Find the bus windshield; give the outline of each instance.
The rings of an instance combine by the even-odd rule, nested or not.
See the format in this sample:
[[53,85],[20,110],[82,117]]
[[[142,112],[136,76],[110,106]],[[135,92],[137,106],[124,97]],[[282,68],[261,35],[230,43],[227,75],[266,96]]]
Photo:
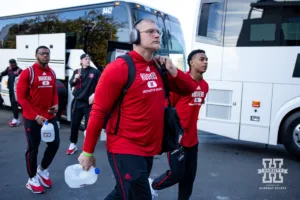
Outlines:
[[152,14],[152,13],[140,10],[136,10],[137,16],[137,20],[144,19],[150,19],[156,22],[159,28],[162,32],[161,41],[161,49],[156,53],[163,55],[167,55],[171,58],[173,62],[180,70],[185,71],[184,55],[185,49],[184,50],[185,45],[183,37],[183,33],[181,27],[179,23],[172,20],[166,15],[161,14],[157,12],[157,14]]

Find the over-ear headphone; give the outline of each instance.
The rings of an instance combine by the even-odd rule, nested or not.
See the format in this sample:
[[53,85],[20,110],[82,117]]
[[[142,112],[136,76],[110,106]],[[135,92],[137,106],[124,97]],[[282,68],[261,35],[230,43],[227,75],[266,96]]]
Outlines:
[[138,29],[136,29],[137,24],[138,24],[145,19],[142,19],[138,20],[138,21],[134,23],[133,29],[131,30],[130,37],[130,42],[133,44],[140,44],[140,33]]

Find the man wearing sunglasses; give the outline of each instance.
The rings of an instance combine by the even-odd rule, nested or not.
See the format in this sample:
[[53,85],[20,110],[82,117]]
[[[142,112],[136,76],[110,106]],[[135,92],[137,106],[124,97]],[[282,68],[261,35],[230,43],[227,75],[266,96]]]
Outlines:
[[[25,154],[27,170],[29,177],[26,187],[34,193],[44,193],[44,187],[51,187],[52,185],[49,175],[48,167],[54,158],[59,147],[60,140],[59,137],[59,131],[55,116],[58,109],[58,97],[56,89],[56,79],[55,74],[51,68],[48,65],[50,58],[50,51],[48,47],[45,46],[41,46],[36,49],[36,62],[33,66],[26,69],[21,73],[20,78],[17,84],[17,98],[19,103],[23,109],[24,124],[28,146]],[[54,141],[48,143],[40,166],[37,168],[37,159],[39,147],[41,140],[41,128],[46,120],[53,124],[55,133],[55,137]]]
[[108,159],[116,180],[116,184],[115,188],[104,200],[120,199],[124,200],[131,199],[151,200],[152,198],[148,179],[152,168],[153,160],[153,156],[161,152],[163,134],[164,118],[164,111],[165,95],[163,81],[156,67],[157,66],[164,64],[168,73],[168,82],[171,91],[181,94],[190,94],[196,89],[196,85],[192,82],[188,76],[176,68],[168,57],[162,56],[153,57],[153,53],[160,48],[160,32],[155,22],[151,20],[145,19],[137,22],[134,27],[131,33],[131,41],[134,50],[128,53],[135,65],[135,78],[130,88],[127,90],[121,105],[119,105],[121,111],[118,130],[115,135],[115,131],[118,115],[118,107],[112,110],[113,106],[118,99],[128,79],[128,66],[124,59],[119,58],[107,65],[96,88],[94,103],[92,107],[88,124],[82,153],[78,159],[85,171],[95,164],[93,153],[106,117],[111,111],[111,116],[106,126],[107,138],[106,142]]

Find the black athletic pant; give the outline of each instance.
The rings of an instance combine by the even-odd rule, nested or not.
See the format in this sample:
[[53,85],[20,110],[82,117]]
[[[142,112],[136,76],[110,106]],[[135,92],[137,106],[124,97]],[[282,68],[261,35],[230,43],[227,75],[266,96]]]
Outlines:
[[14,92],[13,90],[9,90],[9,96],[11,104],[13,115],[14,119],[18,119],[19,118],[19,114],[18,105],[16,101]]
[[154,180],[152,184],[153,189],[157,190],[161,190],[171,186],[179,182],[178,196],[178,200],[188,200],[192,193],[194,180],[195,180],[197,168],[198,148],[198,144],[192,147],[184,147],[184,157],[180,162],[179,158],[181,158],[180,151],[173,153],[168,152],[168,158],[170,169],[163,174],[159,177]]
[[91,107],[90,105],[86,105],[86,106],[78,108],[77,109],[75,105],[74,108],[72,112],[71,130],[71,134],[70,139],[71,143],[75,143],[76,144],[78,140],[78,134],[80,125],[83,118],[84,116],[85,118],[85,128],[86,128],[88,121]]
[[[41,130],[42,126],[38,124],[35,120],[29,120],[25,118],[24,119],[24,124],[28,146],[25,154],[27,171],[30,178],[34,177],[36,175],[37,169],[37,159],[39,147],[41,140]],[[59,135],[59,131],[55,117],[54,119],[48,120],[48,122],[53,124],[55,132],[55,140],[51,142],[47,142],[47,146],[42,160],[41,162],[41,166],[43,169],[47,169],[50,164],[55,156],[57,151],[59,147],[60,140]]]
[[123,154],[114,154],[108,152],[108,159],[116,180],[116,184],[115,188],[104,200],[152,200],[152,197],[148,179],[151,172],[152,167],[153,163],[153,157],[146,157],[133,155]]

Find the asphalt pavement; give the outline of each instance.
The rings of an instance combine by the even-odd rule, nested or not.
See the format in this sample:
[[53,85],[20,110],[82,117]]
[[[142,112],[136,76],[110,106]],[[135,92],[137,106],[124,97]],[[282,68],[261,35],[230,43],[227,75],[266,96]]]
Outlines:
[[[285,150],[282,146],[274,146],[234,140],[220,136],[203,132],[199,132],[199,150],[197,175],[191,200],[300,200],[300,162],[293,159]],[[8,126],[8,122],[12,116],[11,110],[4,108],[0,108],[0,200],[28,199],[59,200],[103,200],[108,193],[114,188],[115,181],[107,159],[106,153],[105,142],[98,142],[95,153],[97,164],[101,171],[97,181],[94,185],[78,189],[72,189],[68,187],[64,180],[64,171],[67,166],[78,163],[77,160],[79,153],[72,155],[65,155],[69,144],[70,124],[66,122],[62,123],[60,131],[61,144],[57,154],[49,168],[51,178],[54,186],[43,194],[32,194],[25,186],[28,179],[25,163],[25,153],[27,145],[23,126],[16,127],[12,128]],[[283,183],[263,183],[263,175],[258,172],[266,172],[269,165],[264,168],[262,159],[266,158],[272,159],[277,158],[282,159],[282,163],[281,169],[276,171],[282,172],[282,179],[278,176],[276,180]],[[155,156],[151,177],[157,177],[168,169],[166,155]],[[157,200],[177,200],[177,185],[158,192]],[[39,153],[39,164],[45,148],[45,143],[41,142]],[[83,140],[83,133],[79,132],[79,142],[78,147],[81,148]]]

